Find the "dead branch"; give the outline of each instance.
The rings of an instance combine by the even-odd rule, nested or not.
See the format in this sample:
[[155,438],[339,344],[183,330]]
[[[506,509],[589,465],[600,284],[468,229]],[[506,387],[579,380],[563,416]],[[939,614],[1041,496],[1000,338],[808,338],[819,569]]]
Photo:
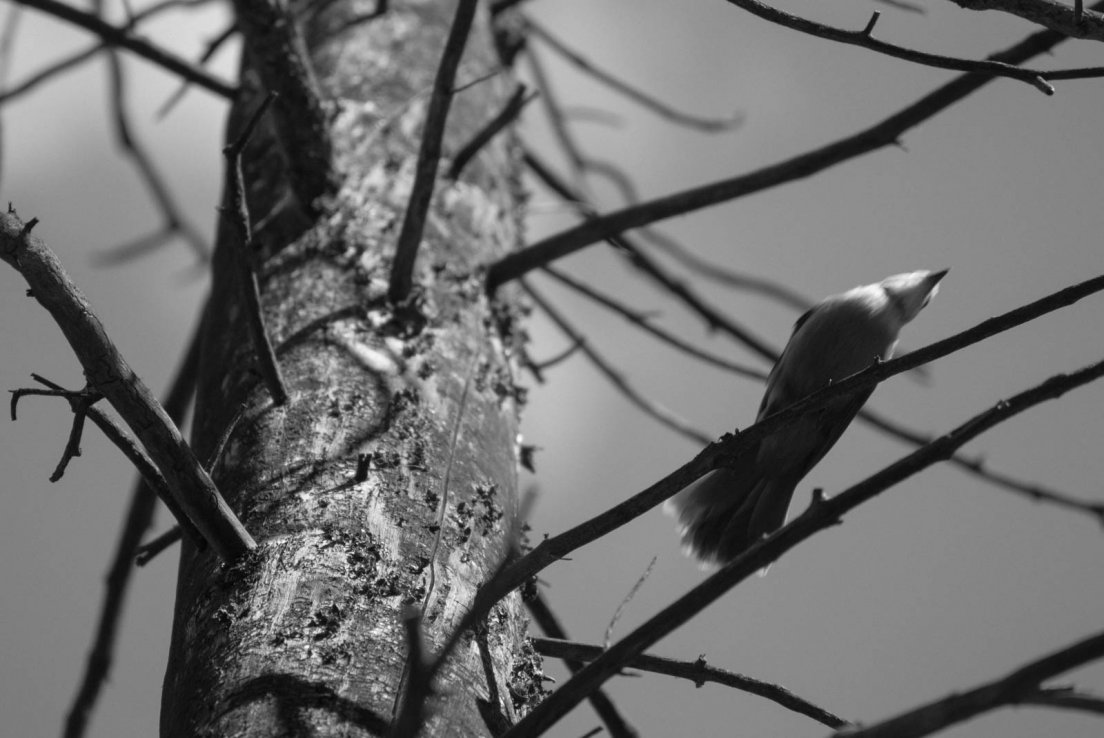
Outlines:
[[[1055,376],[975,416],[932,443],[912,453],[830,499],[816,498],[807,510],[790,523],[759,542],[608,649],[536,707],[502,738],[538,737],[591,692],[661,638],[672,632],[735,586],[817,532],[836,525],[843,515],[907,478],[953,454],[955,450],[982,433],[1032,407],[1104,376],[1104,360],[1074,372]],[[1043,679],[1104,655],[1104,633],[1018,670],[1000,682],[976,690],[983,696],[977,697],[973,692],[949,698],[948,721],[936,724],[936,729],[1013,701],[1018,690],[1037,687]],[[919,736],[928,732],[906,732],[907,728],[925,724],[924,720],[910,716],[905,722],[894,721],[886,730],[879,724],[876,732],[846,730],[848,738],[861,734],[863,738]]]
[[0,215],[0,257],[23,275],[30,286],[34,297],[51,313],[82,365],[90,385],[103,394],[138,437],[163,475],[173,496],[219,556],[226,560],[232,560],[254,548],[256,544],[227,505],[174,424],[149,390],[127,363],[112,342],[87,301],[65,273],[56,257],[40,239],[31,234],[35,220],[24,223],[11,211]]
[[459,0],[454,18],[437,73],[424,124],[412,189],[397,242],[388,295],[392,303],[400,303],[408,297],[413,286],[413,271],[436,181],[445,126],[454,90],[455,75],[471,28],[477,0]]
[[[703,655],[692,661],[684,661],[646,654],[642,654],[626,662],[626,667],[685,679],[693,682],[699,688],[708,683],[715,683],[734,688],[772,701],[779,705],[834,729],[843,728],[851,723],[830,712],[790,692],[785,687],[708,665]],[[573,642],[559,638],[535,638],[529,638],[535,649],[544,656],[578,662],[590,662],[599,657],[605,649],[600,646]]]

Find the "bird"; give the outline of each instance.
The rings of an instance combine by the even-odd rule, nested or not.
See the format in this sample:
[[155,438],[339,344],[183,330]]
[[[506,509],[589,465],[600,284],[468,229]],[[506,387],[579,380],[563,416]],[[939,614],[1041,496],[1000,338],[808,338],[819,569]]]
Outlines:
[[[681,490],[665,503],[665,511],[676,519],[684,551],[708,570],[732,561],[757,542],[782,526],[797,485],[838,440],[874,390],[873,385],[832,401],[826,406],[763,438],[734,462],[733,466],[715,469]],[[797,319],[789,341],[768,376],[765,392],[757,416],[757,422],[825,387],[892,356],[901,328],[915,318],[939,291],[939,283],[949,270],[921,270],[899,274],[825,298]]]

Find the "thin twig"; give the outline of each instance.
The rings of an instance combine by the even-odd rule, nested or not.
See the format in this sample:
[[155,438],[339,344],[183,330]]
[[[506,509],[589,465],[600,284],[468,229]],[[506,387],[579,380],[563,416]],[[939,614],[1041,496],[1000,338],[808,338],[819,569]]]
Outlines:
[[436,181],[445,126],[454,91],[456,73],[468,38],[477,4],[477,0],[459,0],[435,79],[433,92],[430,99],[423,128],[413,184],[398,239],[390,279],[388,297],[395,304],[401,303],[408,297],[413,287],[413,271]]
[[[708,206],[730,201],[820,172],[842,162],[897,143],[904,132],[944,110],[992,81],[992,75],[967,72],[871,127],[818,148],[749,173],[682,191],[624,208],[584,222],[498,260],[489,266],[486,285],[490,292],[532,270],[614,235],[677,215],[682,215]],[[1066,39],[1065,35],[1051,31],[1040,31],[989,59],[1009,64],[1016,64],[1052,49]]]
[[706,132],[720,132],[734,129],[742,124],[744,117],[738,113],[731,118],[713,118],[691,115],[644,92],[598,67],[549,32],[541,25],[526,16],[525,23],[526,30],[546,44],[569,62],[599,82],[655,114],[680,125]]
[[[971,474],[988,483],[1027,498],[1035,502],[1043,502],[1093,516],[1104,526],[1104,503],[1093,503],[1081,500],[1070,495],[1038,484],[1023,481],[989,468],[982,457],[973,457],[956,453],[948,462],[959,469]],[[911,444],[920,446],[930,442],[934,438],[929,434],[921,434],[886,418],[872,410],[864,409],[858,415],[859,419],[871,426]]]
[[[683,282],[668,274],[629,237],[624,234],[611,234],[605,238],[628,263],[659,284],[665,291],[701,317],[709,328],[721,330],[753,352],[771,361],[777,360],[778,352],[750,330],[738,324],[722,312],[709,305]],[[585,199],[554,174],[544,162],[529,149],[524,153],[524,161],[531,171],[548,187],[566,199],[575,203],[586,218],[597,218],[596,213],[586,205]]]
[[[625,720],[604,690],[600,689],[589,695],[588,700],[612,736],[616,738],[620,736],[628,737],[638,735],[637,731]],[[534,597],[525,602],[533,618],[544,633],[552,639],[568,642],[568,634],[548,605],[543,595],[538,590]],[[583,659],[562,657],[565,665],[573,674],[579,671],[583,665]],[[555,654],[545,654],[540,648],[539,642],[548,639],[530,638],[537,651],[545,655],[557,656]]]
[[526,281],[521,280],[521,286],[534,302],[571,341],[578,344],[579,349],[607,380],[623,395],[647,415],[669,428],[698,443],[709,443],[713,438],[700,430],[695,428],[687,421],[643,394],[633,387],[621,371],[611,364],[589,344],[588,340],[553,306]]
[[23,275],[36,299],[49,311],[80,361],[89,384],[104,395],[140,440],[164,478],[175,500],[223,560],[230,561],[255,548],[256,544],[226,503],[173,422],[112,342],[89,304],[65,273],[59,261],[42,240],[30,233],[37,220],[25,223],[10,211],[0,215],[0,257]]
[[834,734],[836,738],[921,738],[1000,707],[1033,702],[1032,696],[1037,695],[1040,686],[1045,680],[1104,657],[1104,631],[1030,662],[1001,678],[960,693],[955,693],[881,722]]
[[524,56],[527,62],[535,84],[540,94],[540,103],[545,112],[549,126],[562,154],[566,158],[571,180],[579,190],[586,190],[585,171],[585,158],[579,145],[569,128],[562,105],[545,69],[540,55],[530,45],[524,49]]
[[245,305],[250,335],[261,374],[275,405],[282,406],[288,404],[289,398],[276,356],[266,328],[262,311],[259,285],[253,262],[253,241],[242,167],[242,153],[257,125],[276,97],[276,93],[270,92],[255,111],[236,140],[222,149],[226,160],[228,204],[222,211],[237,232],[238,242],[235,252],[235,263],[237,275]]
[[[8,11],[2,32],[0,32],[0,99],[3,95],[3,92],[7,85],[7,78],[11,68],[11,59],[13,55],[17,33],[22,17],[22,7],[17,4],[12,4]],[[2,183],[5,166],[5,146],[6,140],[3,122],[0,118],[0,183]]]
[[1091,694],[1079,691],[1072,687],[1053,687],[1038,689],[1020,697],[1016,700],[1016,704],[1043,706],[1078,711],[1100,716],[1104,716],[1104,698]]
[[565,272],[549,265],[542,270],[561,283],[623,317],[633,325],[652,335],[659,340],[692,357],[711,365],[744,377],[762,380],[767,379],[767,373],[729,360],[725,358],[703,350],[675,335],[653,324],[647,315],[628,307],[571,276]]
[[102,395],[95,391],[87,388],[76,391],[66,390],[32,373],[33,379],[52,388],[44,390],[32,388],[23,388],[11,391],[10,412],[12,421],[17,421],[17,406],[20,399],[25,396],[61,396],[69,401],[73,416],[69,436],[60,459],[49,479],[53,484],[61,479],[71,459],[81,455],[80,443],[86,418],[93,404],[101,399]]
[[[819,531],[833,527],[847,513],[909,477],[952,455],[955,450],[984,432],[1030,408],[1104,376],[1104,360],[1069,374],[1057,375],[973,417],[945,435],[829,499],[815,498],[813,504],[793,521],[756,544],[604,652],[519,721],[503,738],[538,737],[596,688],[655,643],[678,628],[744,580]],[[948,698],[957,706],[973,708],[968,714],[936,725],[936,729],[1011,701],[1017,692],[1036,687],[1042,679],[1104,654],[1104,633],[1018,671],[1003,680],[1005,687],[997,691],[1001,699],[979,702],[963,696]],[[857,735],[900,738],[927,734],[902,732],[905,727],[923,724],[911,715],[909,721],[891,720],[892,729],[883,729],[881,725],[849,733],[849,738]]]
[[[201,263],[208,261],[211,252],[204,239],[178,207],[164,179],[154,164],[151,156],[133,133],[126,108],[126,89],[121,62],[117,51],[109,46],[107,50],[109,82],[109,97],[117,143],[137,169],[146,186],[146,190],[154,200],[164,220],[162,243],[167,242],[169,236],[178,235],[187,243]],[[108,251],[99,261],[109,263],[123,261],[113,252]],[[93,6],[97,15],[102,15],[103,0],[97,0]]]
[[5,88],[0,94],[0,105],[10,102],[27,93],[31,92],[39,86],[62,73],[78,66],[109,46],[104,43],[98,43],[93,46],[56,62],[31,75],[17,84]]
[[614,614],[611,618],[608,624],[605,632],[603,641],[604,647],[608,648],[612,640],[614,628],[621,617],[625,608],[632,600],[646,581],[650,575],[658,558],[654,555],[645,571],[638,579],[625,597],[618,606]]
[[572,340],[569,345],[558,353],[543,361],[528,361],[525,365],[540,383],[544,382],[543,372],[565,361],[575,354],[581,348],[581,341],[577,340]]
[[141,567],[147,565],[152,559],[172,545],[181,540],[182,536],[182,530],[178,525],[170,529],[138,547],[135,552],[134,561],[136,565]]
[[650,242],[678,261],[690,270],[701,276],[723,285],[755,294],[761,295],[802,312],[812,306],[812,302],[786,285],[778,282],[735,271],[727,267],[707,260],[694,253],[676,240],[652,228],[641,228],[641,238]]
[[[237,23],[231,23],[227,28],[208,42],[205,49],[197,61],[197,65],[204,65],[230,40],[237,31]],[[161,119],[165,117],[185,95],[192,85],[185,79],[173,94],[157,109],[156,118]]]
[[[699,688],[708,683],[716,683],[765,698],[796,713],[806,716],[828,727],[836,729],[849,725],[848,721],[798,696],[781,686],[708,665],[703,655],[692,661],[685,661],[645,654],[641,654],[628,661],[625,667],[686,679],[693,682]],[[535,650],[544,656],[563,659],[568,663],[590,662],[601,655],[605,649],[600,646],[573,642],[557,638],[529,638]]]
[[186,61],[142,39],[132,36],[129,27],[112,25],[92,14],[56,0],[19,0],[20,4],[48,13],[95,34],[111,45],[126,49],[181,77],[190,81],[227,100],[232,100],[236,93],[235,88],[203,71]]
[[[133,489],[129,506],[116,548],[115,554],[105,579],[105,592],[95,633],[82,678],[67,714],[63,738],[80,738],[84,736],[90,716],[109,676],[114,658],[116,640],[128,589],[134,570],[134,561],[142,537],[152,524],[156,507],[157,497],[152,487],[140,476]],[[195,330],[163,404],[167,413],[178,425],[183,423],[194,392],[198,367],[199,347],[199,331]]]
[[[828,26],[778,10],[756,0],[727,0],[733,4],[769,22],[811,35],[841,43],[859,46],[883,54],[926,66],[1009,78],[1028,83],[1048,95],[1054,94],[1054,89],[1046,80],[1050,78],[1051,72],[1040,70],[1023,69],[1012,64],[991,60],[968,60],[927,53],[899,46],[872,38],[871,34],[878,15],[876,11],[865,29],[859,31],[849,31]],[[1085,77],[1096,77],[1104,75],[1104,67],[1094,70],[1078,70]]]
[[[186,526],[190,537],[199,548],[204,547],[203,538],[196,528],[184,513],[172,494],[167,482],[150,457],[135,439],[104,412],[95,407],[88,407],[87,415],[113,444],[120,450],[135,467],[141,478],[145,480],[181,525]],[[39,375],[33,374],[35,380],[55,391],[57,395],[67,397],[72,405],[78,401],[73,396],[79,394],[71,392]]]
[[498,114],[493,117],[468,143],[461,147],[453,159],[446,177],[451,180],[458,179],[466,166],[484,146],[508,125],[516,119],[526,104],[535,98],[538,93],[526,94],[526,86],[519,82],[514,92]]

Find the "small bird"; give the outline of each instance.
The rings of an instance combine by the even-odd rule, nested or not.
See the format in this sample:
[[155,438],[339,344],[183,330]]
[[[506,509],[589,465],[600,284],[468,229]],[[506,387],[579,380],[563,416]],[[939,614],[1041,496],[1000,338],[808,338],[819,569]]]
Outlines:
[[[873,386],[841,398],[765,438],[738,459],[734,468],[715,469],[678,493],[665,503],[665,511],[676,518],[685,551],[710,568],[728,563],[764,536],[781,527],[797,484],[837,441],[873,391]],[[938,291],[938,284],[948,271],[921,270],[897,275],[829,297],[798,318],[789,342],[770,373],[756,421],[772,415],[812,393],[892,356],[900,329],[920,312]]]

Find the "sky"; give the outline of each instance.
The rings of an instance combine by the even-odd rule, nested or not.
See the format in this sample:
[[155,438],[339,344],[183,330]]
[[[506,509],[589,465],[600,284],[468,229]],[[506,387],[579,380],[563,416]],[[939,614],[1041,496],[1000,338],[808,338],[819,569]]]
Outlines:
[[[1101,528],[1087,516],[1026,500],[943,464],[900,484],[780,559],[766,576],[747,581],[654,648],[656,654],[692,660],[703,654],[714,665],[780,684],[849,720],[870,722],[989,680],[1098,630],[1104,614]],[[696,254],[734,270],[785,284],[813,300],[905,270],[951,268],[936,299],[901,336],[907,351],[1101,272],[1104,260],[1098,123],[1104,110],[1101,80],[1059,82],[1052,97],[1018,81],[999,80],[905,135],[901,142],[805,180],[663,222],[660,228]],[[646,199],[782,161],[873,124],[954,76],[775,27],[723,2],[677,4],[655,0],[532,0],[533,16],[595,63],[685,111],[744,120],[733,132],[704,135],[656,118],[538,48],[584,152],[623,168]],[[56,735],[81,672],[133,475],[116,451],[91,429],[65,478],[47,482],[69,429],[68,410],[57,400],[27,398],[16,423],[0,422],[0,712],[11,735]],[[133,169],[116,151],[105,101],[105,66],[97,61],[0,109],[3,138],[0,192],[56,251],[132,364],[154,390],[166,387],[207,285],[186,247],[178,242],[142,260],[107,269],[94,256],[157,227],[158,217]],[[644,488],[693,456],[700,446],[643,416],[578,354],[532,384],[521,428],[537,451],[537,474],[521,480],[538,491],[533,536],[558,533]],[[1019,390],[1101,359],[1103,297],[1096,296],[934,363],[923,376],[898,376],[878,387],[868,406],[923,433],[943,433]],[[622,637],[705,576],[680,551],[672,521],[656,510],[542,573],[549,601],[575,640],[600,644],[619,606],[612,638]],[[533,280],[637,388],[712,437],[752,423],[763,387],[660,346],[616,317],[539,276]],[[1104,501],[1104,385],[1098,383],[1036,408],[974,441],[964,450],[1001,472],[1088,500]],[[126,63],[135,125],[199,232],[212,234],[218,192],[223,104],[195,90],[164,120],[155,111],[176,87],[169,76],[133,58]],[[175,551],[136,573],[115,666],[90,736],[153,735],[171,623]],[[625,717],[646,735],[674,735],[692,723],[696,735],[824,736],[826,728],[753,696],[646,674],[606,685]],[[794,0],[784,8],[840,27],[862,29],[873,9],[882,10],[875,37],[936,53],[980,59],[1032,31],[1025,21],[930,1],[921,15],[862,0],[832,3]],[[10,269],[0,271],[0,387],[27,387],[31,371],[76,388],[82,373],[54,325]],[[597,245],[562,261],[563,268],[632,305],[688,340],[738,361],[769,369],[636,276],[607,248]],[[857,423],[799,487],[794,509],[804,507],[814,486],[832,496],[912,449]],[[1100,721],[1075,713],[1019,707],[994,713],[943,733],[962,737],[1099,736]],[[698,279],[660,256],[722,311],[781,348],[798,313],[785,305]],[[17,81],[92,39],[27,10],[5,79]],[[146,31],[190,59],[223,27],[218,11],[175,13]],[[573,214],[536,186],[530,204],[530,241],[573,224]],[[1042,69],[1101,65],[1098,43],[1069,42],[1035,63]],[[562,169],[538,101],[527,109],[521,135]],[[530,326],[534,357],[552,357],[570,343],[538,314]],[[578,737],[599,723],[584,704],[550,734]],[[1104,665],[1057,679],[1104,694]],[[602,211],[622,205],[619,193],[600,177],[588,182]],[[229,50],[212,67],[229,80],[237,62]],[[629,602],[621,603],[654,560],[650,573]]]

